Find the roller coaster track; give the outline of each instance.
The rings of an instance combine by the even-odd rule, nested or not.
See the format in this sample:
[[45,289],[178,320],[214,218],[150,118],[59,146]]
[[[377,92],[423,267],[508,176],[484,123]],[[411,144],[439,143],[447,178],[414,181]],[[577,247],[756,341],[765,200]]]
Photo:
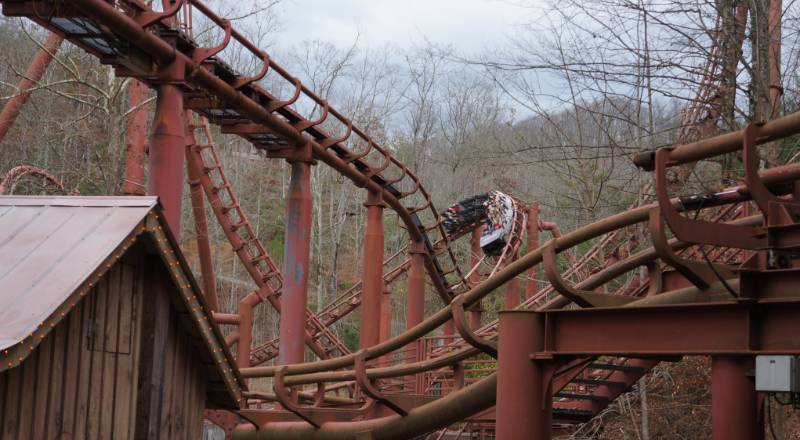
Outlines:
[[70,195],[78,194],[76,190],[70,191],[63,184],[62,180],[53,175],[47,171],[37,167],[28,165],[21,165],[12,168],[3,175],[0,175],[0,195],[10,195],[14,194],[17,187],[20,183],[26,180],[37,180],[47,187],[51,187],[61,194]]
[[[280,312],[280,296],[283,283],[282,275],[256,234],[248,218],[242,209],[220,162],[209,126],[206,119],[202,117],[200,125],[191,126],[191,130],[199,130],[202,143],[188,146],[190,153],[190,166],[194,167],[200,177],[200,182],[215,215],[233,249],[259,289],[259,297],[267,301]],[[307,309],[306,314],[309,345],[313,351],[323,358],[351,353],[346,347],[311,311]],[[277,355],[277,343],[274,354]]]
[[[574,425],[587,422],[599,414],[620,395],[626,392],[642,377],[658,364],[659,360],[624,357],[605,357],[600,360],[592,358],[577,359],[556,374],[557,379],[554,383],[554,396],[553,407],[554,421],[560,432],[570,432]],[[607,234],[582,256],[576,265],[571,266],[562,276],[567,277],[579,270],[607,246],[616,243],[609,253],[615,252],[619,246],[619,236],[626,230],[620,229]],[[659,293],[659,288],[651,285],[647,278],[643,283],[624,283],[615,291],[607,294],[638,297]],[[532,296],[518,307],[533,309],[548,307],[548,303],[560,297],[551,284]],[[744,204],[731,204],[721,209],[712,220],[716,222],[728,222],[738,220],[744,213]],[[741,263],[741,252],[723,250],[710,256],[711,261],[728,264]],[[437,347],[428,354],[433,358],[470,346],[460,338],[451,343]],[[486,434],[494,432],[493,423],[474,422],[463,428],[468,434],[474,431]],[[473,381],[486,377],[492,371],[483,369],[481,362],[475,362],[476,369],[464,367]],[[485,338],[496,339],[498,321],[493,321],[475,332]],[[437,376],[425,388],[430,389],[442,389],[450,385],[441,376]],[[695,259],[702,258],[696,248],[685,248],[678,251],[679,255]],[[659,279],[671,268],[665,267],[660,269]]]
[[[310,151],[313,159],[324,162],[359,186],[379,193],[405,224],[411,241],[424,251],[425,268],[434,287],[446,306],[402,333],[356,353],[349,353],[326,328],[338,317],[307,312],[306,340],[322,360],[278,366],[249,366],[250,350],[237,358],[243,378],[273,378],[273,393],[250,391],[239,414],[252,423],[238,428],[237,439],[410,439],[479,417],[497,405],[498,432],[524,424],[576,423],[592,418],[660,361],[691,353],[718,353],[717,338],[707,337],[688,343],[671,339],[654,349],[626,336],[628,320],[645,315],[691,312],[702,318],[687,323],[701,329],[716,311],[764,311],[766,320],[744,321],[748,326],[767,324],[773,310],[796,310],[795,299],[780,287],[800,275],[789,254],[770,262],[768,253],[800,248],[792,187],[800,178],[800,165],[789,165],[760,172],[754,146],[800,133],[800,113],[707,140],[636,156],[635,164],[656,171],[656,201],[601,220],[555,238],[517,258],[525,222],[523,210],[515,209],[515,237],[486,279],[473,284],[463,274],[432,202],[417,176],[321,98],[314,94],[198,0],[181,0],[165,12],[155,12],[139,0],[74,0],[68,3],[56,1],[0,0],[6,15],[25,16],[59,34],[126,74],[152,86],[179,77],[187,108],[201,114],[227,132],[241,136],[272,157],[285,158],[296,150]],[[228,183],[206,125],[201,125],[203,142],[190,145],[190,164],[228,238],[259,289],[252,294],[280,309],[281,276],[252,229]],[[537,312],[512,315],[542,320],[553,333],[544,341],[542,326],[534,331],[543,341],[541,346],[516,349],[536,336],[502,332],[503,318],[476,331],[464,325],[463,313],[502,286],[541,263],[550,284],[520,306]],[[666,168],[742,150],[746,181],[737,187],[695,199],[670,199],[666,187]],[[202,49],[179,27],[164,22],[182,7],[194,8],[226,33],[222,46]],[[586,268],[595,259],[604,260],[606,245],[616,251],[629,229],[646,223],[653,247],[643,247],[593,273]],[[783,338],[723,340],[725,353],[800,352],[800,346]],[[530,375],[553,396],[552,411],[536,393],[508,386],[511,355],[519,354]],[[262,71],[252,76],[238,74],[217,56],[233,40],[262,61]],[[411,344],[423,344],[426,336],[452,319],[462,338],[430,346],[428,358],[409,362],[401,353]],[[580,317],[605,320],[622,341],[606,341],[587,331],[559,338],[558,328],[580,322]],[[257,84],[270,70],[295,90],[286,100]],[[596,244],[562,275],[558,269],[557,256],[591,241]],[[506,416],[520,398],[536,416],[510,421]],[[760,329],[766,336],[792,328],[797,319],[786,319]],[[295,104],[301,96],[311,101],[318,117],[304,116]],[[649,267],[648,279],[613,281],[643,266]],[[327,391],[353,386],[359,391],[350,397],[330,396]],[[660,329],[639,318],[640,330],[655,338]],[[384,279],[403,273],[404,261],[388,271]],[[486,366],[486,358],[499,356],[497,372]],[[348,302],[358,302],[358,288],[348,294]],[[465,376],[465,365],[474,365],[474,378]],[[304,385],[316,385],[316,393],[305,389]],[[667,225],[676,237],[667,240]],[[414,378],[413,392],[405,378]],[[759,294],[771,288],[765,301]],[[536,438],[550,438],[537,430]],[[280,406],[263,407],[276,400]]]
[[[100,0],[64,2],[3,1],[4,13],[11,16],[25,16],[63,36],[78,46],[116,68],[118,73],[136,77],[150,86],[159,83],[158,66],[177,61],[183,67],[181,72],[169,72],[183,78],[185,107],[202,114],[223,127],[223,132],[237,134],[258,148],[273,152],[287,145],[310,145],[314,158],[327,164],[358,185],[382,193],[384,201],[397,213],[407,229],[412,241],[422,243],[426,252],[426,268],[436,290],[445,302],[450,302],[452,286],[464,280],[449,246],[445,246],[445,259],[434,257],[432,243],[439,240],[448,240],[430,196],[416,175],[351,121],[310,90],[218,16],[199,0],[182,1],[166,14],[155,13],[141,1],[131,0],[111,3]],[[219,47],[201,48],[179,29],[166,25],[163,19],[175,14],[184,3],[206,17],[226,32],[226,41]],[[208,54],[217,54],[231,43],[237,44],[261,62],[261,71],[252,76],[240,75],[219,58]],[[292,96],[282,99],[266,90],[257,82],[273,71],[279,80],[293,89]],[[301,97],[315,104],[321,111],[321,117],[312,120],[293,107]],[[321,128],[323,124],[341,129],[338,135]]]
[[[322,328],[328,328],[358,308],[361,303],[362,285],[359,281],[315,314],[315,319],[323,324]],[[506,244],[498,257],[491,258],[492,262],[490,269],[490,275],[514,260],[521,246],[525,223],[527,219],[521,201],[513,197],[513,215],[514,221]],[[405,246],[384,260],[384,281],[387,287],[403,276],[409,269],[411,260],[408,256],[398,263],[402,257],[408,253],[408,246]],[[250,366],[260,365],[276,357],[278,353],[278,339],[272,339],[252,349],[250,360]],[[439,255],[447,250],[444,246],[470,233],[476,228],[482,227],[480,223],[468,225],[447,235],[449,240],[439,240],[433,244],[434,254]],[[473,282],[469,282],[465,285],[453,285],[454,292],[458,294],[472,286]],[[480,269],[473,266],[468,273]],[[317,333],[313,333],[312,338],[317,338]],[[478,263],[479,267],[483,262],[482,258]]]

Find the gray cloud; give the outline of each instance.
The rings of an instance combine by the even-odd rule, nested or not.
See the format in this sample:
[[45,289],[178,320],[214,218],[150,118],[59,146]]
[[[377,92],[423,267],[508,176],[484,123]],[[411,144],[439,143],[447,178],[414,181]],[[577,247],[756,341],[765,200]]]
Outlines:
[[406,47],[425,38],[437,44],[448,45],[462,52],[472,52],[496,46],[503,42],[513,29],[513,25],[522,23],[527,10],[503,1],[487,0],[289,0],[281,9],[282,30],[277,36],[277,45],[285,47],[293,42],[308,39],[318,39],[342,46],[351,45],[359,34],[361,41],[371,46],[387,44]]

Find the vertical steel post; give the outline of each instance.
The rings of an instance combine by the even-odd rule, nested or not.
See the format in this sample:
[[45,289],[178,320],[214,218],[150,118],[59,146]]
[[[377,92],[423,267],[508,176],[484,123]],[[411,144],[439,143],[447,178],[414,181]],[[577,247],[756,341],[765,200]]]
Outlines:
[[498,373],[496,408],[498,438],[504,440],[547,440],[551,439],[552,419],[552,360],[532,360],[531,356],[544,349],[544,319],[539,313],[527,311],[501,311],[500,315]]
[[310,143],[304,147],[307,151],[305,160],[299,158],[290,158],[291,170],[284,240],[284,262],[283,267],[284,281],[281,299],[280,326],[279,331],[279,364],[303,363],[304,359],[304,343],[306,324],[307,291],[312,221],[312,209]]
[[515,308],[520,305],[520,301],[519,280],[515,277],[508,281],[505,285],[504,294],[504,307],[507,311]]
[[200,181],[202,171],[199,164],[195,163],[190,150],[196,147],[196,137],[194,133],[195,129],[191,112],[186,111],[186,145],[185,152],[187,164],[187,174],[189,182],[193,216],[195,221],[195,233],[203,285],[203,293],[207,303],[214,312],[219,312],[219,307],[211,251],[203,190]]
[[758,422],[757,395],[752,374],[754,367],[753,357],[723,356],[712,356],[712,416],[713,440],[750,440],[763,438],[763,430],[759,435]]
[[382,342],[391,338],[392,319],[391,288],[385,283],[383,283],[382,293],[380,307],[380,330],[379,341]]
[[455,330],[454,323],[451,318],[442,325],[443,331],[443,343],[449,343],[455,340],[454,335]]
[[[409,252],[411,260],[408,275],[408,283],[406,321],[406,328],[409,329],[417,325],[423,321],[424,313],[425,289],[424,278],[425,274],[424,270],[424,257],[425,253],[422,243],[412,243],[409,248]],[[421,360],[418,356],[417,360]]]
[[[534,202],[528,207],[527,226],[527,252],[530,252],[540,246],[539,235],[539,224],[540,208],[538,202]],[[538,291],[537,277],[538,269],[538,264],[529,269],[525,292],[526,299],[528,299],[535,295]]]
[[[478,267],[477,266],[481,260],[481,255],[482,251],[480,245],[480,238],[483,228],[482,226],[476,228],[473,230],[470,242],[471,246],[471,262],[472,272],[469,281],[474,286],[481,282],[481,275]],[[470,309],[470,327],[475,330],[481,327],[483,312],[482,301],[478,300]]]
[[238,368],[246,368],[250,366],[249,360],[250,352],[252,347],[253,319],[253,310],[261,301],[257,292],[252,292],[239,301],[239,317],[240,321],[239,328],[239,336],[237,346],[237,355],[236,360]]
[[128,117],[126,135],[126,169],[122,192],[127,195],[145,195],[145,181],[144,164],[146,149],[146,125],[147,113],[143,105],[147,97],[148,87],[135,79],[131,79],[130,86],[128,107],[133,111]]
[[381,321],[382,317],[381,306],[383,291],[383,256],[384,238],[383,215],[384,205],[381,192],[369,191],[365,205],[367,209],[367,219],[363,251],[362,294],[359,348],[366,348],[376,345],[380,339]]
[[13,125],[31,94],[31,90],[41,79],[46,70],[63,41],[62,37],[54,32],[50,32],[42,47],[37,53],[17,86],[17,95],[10,99],[6,104],[0,114],[0,142],[2,142],[8,131]]
[[783,93],[780,74],[781,64],[781,26],[782,4],[782,0],[769,0],[768,28],[769,38],[770,38],[768,59],[769,69],[769,86],[770,104],[771,110],[769,115],[769,119],[774,119],[780,116],[781,104],[781,100]]
[[[424,317],[425,285],[424,278],[425,274],[424,270],[424,248],[422,242],[413,242],[409,247],[410,265],[408,273],[407,301],[406,306],[406,329],[410,329],[422,322]],[[407,363],[423,360],[424,354],[422,339],[409,344],[406,348],[407,352],[406,361]],[[417,374],[411,378],[407,383],[407,387],[410,392],[415,392],[422,380],[422,374]]]
[[[383,342],[391,338],[392,320],[391,290],[387,284],[383,283],[382,288],[382,292],[380,306],[380,320],[379,341]],[[387,354],[386,356],[381,356],[380,361],[381,365],[387,365],[390,358]]]
[[[180,242],[182,201],[185,136],[183,98],[183,91],[180,84],[184,79],[185,72],[183,62],[174,61],[158,71],[159,81],[157,88],[157,99],[150,145],[149,164],[149,174],[147,188],[147,194],[158,196],[164,209],[164,215],[175,238]],[[174,17],[169,17],[164,22],[170,24],[176,23]],[[173,0],[161,0],[165,8],[171,4]]]
[[174,236],[179,240],[180,234],[183,181],[184,153],[185,146],[183,108],[183,92],[180,86],[171,82],[165,82],[157,86],[157,101],[151,142],[149,166],[150,172],[148,182],[148,194],[158,196],[164,209],[164,215]]

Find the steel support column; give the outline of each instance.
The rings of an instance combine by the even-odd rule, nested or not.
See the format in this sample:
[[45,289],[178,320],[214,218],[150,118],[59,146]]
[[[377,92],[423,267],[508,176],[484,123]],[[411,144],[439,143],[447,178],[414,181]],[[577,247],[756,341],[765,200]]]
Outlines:
[[[424,317],[425,290],[424,271],[424,249],[422,243],[412,243],[409,248],[409,254],[411,259],[408,274],[408,281],[406,311],[406,329],[410,329],[423,321]],[[406,348],[407,353],[406,358],[407,363],[422,361],[424,357],[424,344],[422,340],[417,340],[407,345]],[[407,389],[412,392],[422,392],[418,389],[423,380],[423,374],[415,374],[412,379],[407,382]]]
[[367,209],[367,219],[362,258],[363,262],[362,281],[363,290],[361,307],[359,348],[366,348],[376,345],[380,339],[381,302],[383,294],[383,256],[384,238],[383,215],[384,204],[380,192],[369,191],[365,205]]
[[13,125],[31,94],[31,90],[41,79],[52,60],[54,55],[58,50],[63,42],[63,38],[54,32],[50,32],[42,47],[37,53],[17,86],[17,94],[7,102],[0,113],[0,143],[3,140],[9,130]]
[[507,311],[515,308],[520,305],[520,301],[519,280],[515,277],[507,282],[504,289],[504,307]]
[[497,433],[500,440],[547,440],[551,439],[552,411],[552,360],[534,360],[530,357],[544,348],[544,316],[537,313],[514,311],[504,311],[500,313],[499,334],[499,346],[497,396],[496,401]]
[[[383,342],[391,338],[392,318],[391,289],[386,283],[383,283],[380,305],[380,322],[379,341]],[[383,365],[389,359],[386,355],[380,358]]]
[[284,282],[281,300],[279,354],[279,364],[303,363],[304,359],[304,343],[305,337],[308,276],[312,221],[311,160],[288,159],[291,164],[291,176],[286,211],[287,211],[284,241],[284,262],[283,266]]
[[[539,235],[539,218],[540,208],[538,202],[534,202],[529,206],[527,220],[527,248],[526,252],[530,252],[540,246]],[[528,299],[535,295],[538,291],[537,277],[538,271],[538,266],[533,266],[528,272],[528,280],[526,284],[525,293],[526,299]]]
[[147,97],[148,87],[135,79],[131,79],[130,86],[128,107],[132,112],[128,117],[126,135],[126,165],[122,193],[128,195],[145,195],[145,182],[144,163],[146,152],[146,128],[147,112],[143,105]]
[[[474,286],[480,283],[481,279],[480,271],[478,265],[480,263],[482,250],[480,246],[480,238],[483,228],[482,226],[474,229],[471,238],[471,263],[472,271],[469,277],[470,284]],[[479,299],[470,309],[470,327],[475,330],[481,327],[483,312],[482,302]]]
[[455,338],[454,335],[455,331],[454,322],[450,319],[444,323],[442,327],[443,331],[444,343],[448,343],[453,342]]
[[755,440],[763,438],[763,427],[759,431],[757,400],[753,375],[754,359],[750,357],[724,356],[712,356],[712,414],[713,440]]
[[[219,312],[219,305],[216,288],[216,280],[213,268],[211,245],[210,244],[206,211],[199,166],[192,166],[191,148],[195,147],[197,141],[194,133],[195,129],[191,112],[186,111],[186,145],[185,152],[187,163],[187,175],[189,182],[192,209],[195,226],[196,240],[203,285],[203,294],[207,303],[213,312]],[[130,162],[130,149],[128,159]],[[204,119],[203,123],[208,123]]]
[[782,0],[769,0],[768,24],[769,42],[768,56],[770,112],[768,118],[774,119],[780,116],[781,107],[783,92],[783,88],[781,82],[781,42]]
[[183,110],[183,91],[179,85],[168,82],[159,85],[157,89],[157,101],[151,143],[149,165],[148,194],[158,196],[164,209],[164,215],[174,236],[179,240],[180,234],[182,194],[183,188],[184,149],[185,145]]
[[[410,258],[411,258],[408,276],[407,308],[406,315],[406,328],[410,329],[423,321],[424,315],[425,290],[424,271],[424,251],[421,243],[412,243],[409,249]],[[420,356],[416,356],[416,360],[421,360]]]

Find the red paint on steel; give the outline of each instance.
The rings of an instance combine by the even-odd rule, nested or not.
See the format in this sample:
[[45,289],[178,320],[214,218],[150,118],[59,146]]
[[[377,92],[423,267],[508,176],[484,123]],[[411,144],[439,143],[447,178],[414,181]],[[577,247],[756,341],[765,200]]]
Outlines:
[[[481,261],[481,257],[482,251],[480,245],[480,237],[484,227],[476,227],[473,231],[470,239],[471,253],[470,263],[472,268],[472,272],[469,277],[469,281],[471,286],[479,284],[481,280],[481,277],[479,265]],[[474,331],[481,327],[483,312],[482,301],[477,301],[470,309],[470,326]]]
[[164,210],[164,215],[171,230],[176,239],[180,240],[180,235],[183,177],[183,167],[185,143],[183,111],[183,93],[181,88],[174,84],[165,83],[158,86],[156,108],[150,152],[148,188],[148,194],[158,196]]
[[63,38],[54,32],[50,32],[47,39],[35,56],[17,87],[17,95],[8,101],[0,114],[0,142],[2,142],[7,133],[16,120],[25,104],[29,98],[31,93],[31,89],[38,84],[51,61],[63,42]]
[[504,440],[541,440],[550,439],[552,420],[552,380],[551,360],[532,360],[530,356],[544,349],[544,322],[541,315],[512,311],[506,311],[500,313],[499,349],[497,387],[497,437]]
[[520,305],[520,300],[519,281],[517,277],[514,277],[507,282],[505,286],[504,293],[504,307],[507,311],[515,308]]
[[[274,309],[280,312],[280,303],[278,298],[282,290],[283,282],[282,275],[256,234],[240,205],[231,185],[226,176],[218,155],[208,125],[203,125],[203,136],[207,144],[193,146],[191,150],[189,166],[198,169],[201,184],[214,214],[233,249],[258,288],[258,301],[268,301]],[[344,354],[350,353],[342,342],[321,322],[307,309],[308,324],[311,331],[306,334],[306,343],[313,352],[322,358],[326,358],[337,353]],[[256,365],[264,361],[260,359],[276,357],[279,345],[275,342],[263,346],[251,365]],[[251,359],[255,358],[251,351]]]
[[[193,216],[195,221],[195,232],[203,284],[203,293],[207,303],[213,312],[219,311],[219,305],[216,288],[216,281],[213,268],[209,236],[202,185],[200,181],[201,173],[197,167],[191,165],[191,149],[195,147],[197,143],[195,132],[196,128],[193,124],[191,113],[186,112],[186,145],[185,152],[187,163],[187,173],[189,182]],[[203,117],[200,127],[208,130],[208,122]]]
[[291,174],[286,211],[286,220],[284,241],[283,292],[281,298],[281,310],[279,340],[279,361],[281,365],[304,362],[304,343],[306,328],[306,315],[308,276],[312,221],[311,162],[303,160],[291,160]]
[[[553,335],[548,336],[548,347],[554,351],[571,349],[584,354],[584,350],[596,350],[600,347],[609,350],[615,348],[625,347],[621,354],[630,354],[633,346],[645,353],[653,349],[669,350],[672,343],[679,344],[677,353],[685,353],[693,347],[707,354],[710,347],[715,347],[713,353],[732,353],[727,350],[749,353],[754,343],[749,337],[753,334],[752,328],[760,330],[759,334],[760,338],[758,342],[762,350],[777,349],[785,349],[786,347],[775,345],[784,341],[777,336],[787,334],[784,330],[791,329],[790,325],[797,309],[797,304],[781,304],[782,309],[774,307],[767,303],[759,303],[759,309],[736,310],[728,304],[712,304],[713,308],[709,310],[692,307],[685,307],[680,310],[676,309],[652,307],[660,310],[633,310],[636,314],[624,322],[628,330],[634,325],[650,333],[651,337],[647,338],[637,335],[641,339],[645,340],[648,345],[636,345],[644,342],[632,340],[629,335],[620,333],[625,329],[619,328],[617,322],[621,322],[625,314],[616,309],[612,310],[574,311],[567,313],[556,312],[543,315],[532,315],[532,320],[537,322],[545,317],[548,321],[548,332],[552,331]],[[314,129],[314,134],[308,129],[318,124],[310,124],[301,118],[292,118],[293,114],[291,109],[286,109],[286,104],[282,103],[276,106],[276,101],[269,97],[260,103],[266,103],[269,112],[278,111],[288,122],[281,120],[275,121],[254,107],[243,97],[248,95],[244,93],[233,95],[229,89],[222,87],[217,77],[209,78],[214,75],[202,69],[197,69],[197,57],[193,63],[187,63],[187,72],[191,73],[193,77],[192,81],[213,90],[241,114],[248,114],[272,125],[278,130],[286,130],[282,135],[295,142],[303,141],[304,133],[314,136],[318,139],[310,145],[314,148],[314,156],[334,165],[332,166],[352,179],[358,184],[367,186],[373,191],[380,191],[376,186],[382,185],[372,177],[381,177],[380,172],[387,167],[392,160],[384,153],[386,160],[384,166],[377,170],[373,167],[360,163],[363,168],[346,169],[342,165],[342,160],[350,161],[352,153],[347,151],[342,152],[343,146],[340,145],[328,150],[340,141],[333,142],[324,134]],[[483,295],[505,283],[514,282],[513,277],[523,271],[528,269],[540,259],[534,250],[526,256],[521,258],[522,262],[511,263],[509,267],[514,269],[502,271],[495,277],[467,292],[463,296],[467,305],[474,305]],[[402,338],[395,338],[373,349],[361,353],[360,357],[356,360],[365,376],[365,361],[381,353],[385,354],[394,349],[409,343],[409,338],[421,336],[422,330],[431,331],[434,327],[434,320],[439,326],[448,320],[438,312],[434,317],[421,325]],[[525,354],[541,351],[542,347],[525,348],[523,344],[531,342],[519,335],[534,335],[533,342],[543,340],[543,328],[537,324],[533,332],[526,332],[524,328],[519,332],[511,332],[501,324],[506,335],[501,334],[501,342],[504,337],[510,342],[506,345],[509,352],[520,358],[524,358]],[[534,370],[529,373],[536,378],[535,386],[546,389],[549,382],[548,374],[550,362],[545,358],[537,358],[532,365]],[[428,418],[420,417],[420,412],[415,413],[411,412],[407,420],[400,424],[397,428],[420,431],[414,431],[415,435],[424,431],[425,423],[432,423]],[[467,411],[456,411],[456,403],[447,401],[446,397],[438,402],[447,402],[447,407],[437,407],[435,403],[422,410],[433,408],[429,412],[438,416],[447,415],[460,415]],[[387,438],[393,436],[400,438],[407,438],[411,436],[399,431],[380,433],[381,428],[387,429],[392,422],[387,420],[379,424],[375,423],[368,428],[379,438]],[[578,243],[578,238],[584,238],[579,234],[567,234],[564,238],[554,241],[553,251],[563,250]],[[503,354],[500,361],[501,365],[501,371],[515,368],[524,369],[526,365],[531,366],[530,360],[523,362],[513,363]],[[161,51],[157,55],[164,64],[176,57],[181,61],[186,55],[174,52],[169,53],[154,45],[154,51]],[[549,438],[542,433],[539,425],[543,425],[546,420],[549,433],[549,421],[542,417],[537,417],[537,421],[532,422],[536,425],[531,431],[534,438]],[[549,398],[549,389],[545,394],[540,391],[533,393],[543,396],[539,407],[532,408],[537,411],[548,406]],[[343,359],[322,363],[310,367],[304,364],[303,368],[321,368],[320,365],[331,367],[337,364],[341,364],[347,362]],[[684,159],[700,153],[687,151],[685,147],[680,147],[674,151]],[[394,207],[403,197],[386,193],[384,199]],[[146,35],[136,35],[141,38],[128,38],[139,44],[145,44],[153,37]],[[611,227],[613,222],[606,219],[604,223],[595,225],[596,230],[592,233],[598,233],[606,227]],[[291,246],[289,242],[291,224],[287,229],[287,253],[291,248],[294,253],[301,246]],[[647,211],[633,210],[639,212],[626,218],[632,222],[636,216],[641,220]],[[728,147],[721,144],[713,148],[709,147],[702,154],[717,151]],[[418,244],[421,238],[419,234],[421,229],[413,231],[409,228],[411,235]],[[510,394],[509,399],[519,398],[525,404],[525,398],[518,390],[515,394]],[[125,23],[121,23],[118,30],[123,36],[131,30],[126,28]],[[326,431],[324,426],[314,436],[323,437],[327,434],[331,434],[331,430]],[[306,247],[303,275],[307,277],[307,257],[308,253]],[[705,329],[702,327],[710,322],[714,323],[718,328]],[[369,426],[347,425],[347,429],[366,428]],[[102,11],[103,7],[108,8],[107,4],[99,2],[97,10]],[[680,338],[683,333],[693,334],[693,338]],[[401,217],[408,217],[408,211],[400,210]],[[617,217],[620,224],[624,223],[623,216],[614,216],[609,219]],[[76,0],[76,4],[88,4],[87,0]],[[430,198],[426,196],[427,202],[421,209],[430,206]],[[476,403],[469,399],[463,399],[467,405]],[[723,378],[720,383],[731,382],[730,378]],[[582,342],[580,338],[596,338],[591,340]],[[653,325],[653,320],[659,321],[656,329]],[[240,317],[243,322],[247,321],[243,313]],[[707,330],[698,332],[688,331],[692,329]],[[364,429],[352,431],[358,433],[364,433]],[[442,249],[449,252],[449,248],[443,245]],[[441,284],[441,278],[432,280]],[[291,367],[282,371],[287,373],[291,371]],[[292,434],[288,428],[283,434]],[[200,2],[192,2],[195,6],[199,7]],[[433,261],[429,259],[422,264],[428,264]],[[658,296],[667,298],[669,294],[663,294]],[[512,294],[508,301],[509,305],[513,300]],[[491,383],[483,383],[483,387],[488,387]],[[753,321],[756,310],[758,319]],[[741,329],[749,329],[747,334]],[[99,14],[95,11],[90,11],[91,14]],[[777,277],[771,275],[770,281]],[[305,296],[305,289],[297,289],[302,291]],[[291,125],[291,131],[285,125]],[[616,331],[618,337],[612,337]],[[700,343],[709,345],[691,345]],[[507,371],[505,377],[511,377]],[[328,107],[326,103],[325,108],[327,114]],[[290,216],[289,223],[294,222]],[[445,325],[445,333],[449,332]],[[792,345],[789,349],[797,349]],[[365,250],[365,260],[368,254]],[[574,332],[574,338],[569,335]],[[759,291],[767,290],[762,287]],[[509,406],[510,402],[502,405]],[[286,76],[279,70],[279,74]],[[298,85],[298,92],[302,87]],[[511,290],[514,286],[507,286]],[[675,315],[679,319],[672,319]],[[310,208],[307,213],[310,217]],[[291,272],[286,269],[287,275]],[[526,413],[529,418],[531,413]],[[713,334],[715,338],[709,338]],[[528,373],[527,369],[522,373]],[[790,129],[784,126],[786,130]],[[323,117],[320,122],[324,121]]]
[[780,114],[783,89],[781,82],[781,32],[782,0],[771,0],[769,3],[768,34],[770,39],[768,59],[769,63],[769,90],[771,110],[769,116],[770,119],[774,119]]
[[239,315],[240,319],[239,330],[239,336],[237,348],[237,356],[236,360],[238,368],[244,368],[249,367],[249,359],[252,342],[253,324],[253,308],[260,303],[261,299],[257,292],[251,292],[242,299],[239,303]]
[[367,219],[363,249],[363,261],[362,282],[363,290],[362,297],[359,348],[365,348],[377,345],[380,339],[381,300],[383,289],[383,259],[384,237],[383,214],[384,206],[380,192],[369,191],[366,203],[367,211]]
[[392,292],[390,287],[386,284],[383,285],[380,308],[380,335],[379,339],[381,343],[391,338],[392,318],[392,307],[391,296]]
[[454,341],[455,328],[454,323],[452,319],[448,319],[442,326],[442,331],[444,338],[443,342],[446,344]]
[[[526,253],[536,249],[540,246],[539,235],[539,229],[540,207],[538,202],[534,202],[529,206],[527,220],[527,246]],[[525,293],[526,299],[529,299],[535,295],[538,291],[537,279],[538,271],[538,267],[532,267],[528,273],[528,279],[526,284]]]
[[46,171],[40,168],[28,165],[19,165],[11,169],[4,175],[0,176],[0,195],[13,195],[18,184],[25,178],[40,178],[44,184],[50,185],[65,195],[78,195],[77,190],[71,191],[67,190],[60,179]]
[[712,356],[712,376],[711,380],[713,440],[754,440],[763,438],[763,426],[759,436],[757,397],[753,376],[754,362],[753,357],[717,356]]
[[135,79],[131,79],[128,106],[132,113],[128,116],[126,136],[126,159],[125,178],[122,191],[124,195],[144,195],[146,191],[145,182],[144,163],[146,152],[146,124],[147,112],[144,105],[149,88],[142,83]]
[[[427,210],[438,223],[438,214],[420,180],[387,150],[372,140],[359,128],[333,108],[327,112],[348,127],[348,132],[361,139],[375,152],[384,158],[384,166],[377,167],[365,163],[357,153],[350,150],[344,142],[346,138],[335,138],[320,128],[315,126],[289,106],[295,99],[283,103],[259,86],[252,86],[254,95],[246,95],[237,90],[238,84],[229,84],[210,70],[200,67],[190,56],[175,48],[169,38],[149,31],[133,18],[126,15],[112,5],[102,0],[75,0],[69,4],[105,26],[114,29],[115,37],[128,41],[149,55],[157,65],[181,64],[189,83],[211,93],[216,103],[223,103],[239,115],[269,127],[277,135],[292,143],[300,145],[310,142],[315,159],[321,160],[358,185],[373,191],[382,191],[385,202],[395,210],[405,225],[412,241],[424,242],[423,230],[434,231],[447,243],[442,247],[442,255],[446,255],[458,277],[454,284],[462,282],[461,274],[442,224],[419,225],[413,213]],[[451,293],[432,258],[426,258],[425,265],[434,287],[445,302],[450,302]],[[392,169],[401,171],[414,190],[399,193],[395,188],[383,187],[381,182],[391,180],[382,173],[390,164]],[[296,84],[297,90],[322,107],[324,100],[305,87],[278,64],[269,60],[271,69],[288,82]],[[221,27],[224,21],[199,0],[190,0],[192,6]],[[234,29],[231,37],[255,55],[263,58],[264,53]],[[125,67],[137,70],[129,72],[144,78],[151,73],[129,62]],[[406,206],[403,201],[413,195],[419,195],[423,200],[419,206]],[[301,120],[300,124],[292,124],[289,120]],[[11,13],[21,13],[18,9],[12,9]],[[270,105],[265,106],[262,100],[266,100]]]
[[[423,321],[424,315],[425,288],[424,277],[424,251],[420,249],[421,245],[412,244],[409,249],[410,257],[410,265],[408,279],[407,306],[406,315],[406,329],[412,328]],[[423,356],[418,343],[411,343],[407,348],[412,355],[407,358],[411,361],[421,361]]]

